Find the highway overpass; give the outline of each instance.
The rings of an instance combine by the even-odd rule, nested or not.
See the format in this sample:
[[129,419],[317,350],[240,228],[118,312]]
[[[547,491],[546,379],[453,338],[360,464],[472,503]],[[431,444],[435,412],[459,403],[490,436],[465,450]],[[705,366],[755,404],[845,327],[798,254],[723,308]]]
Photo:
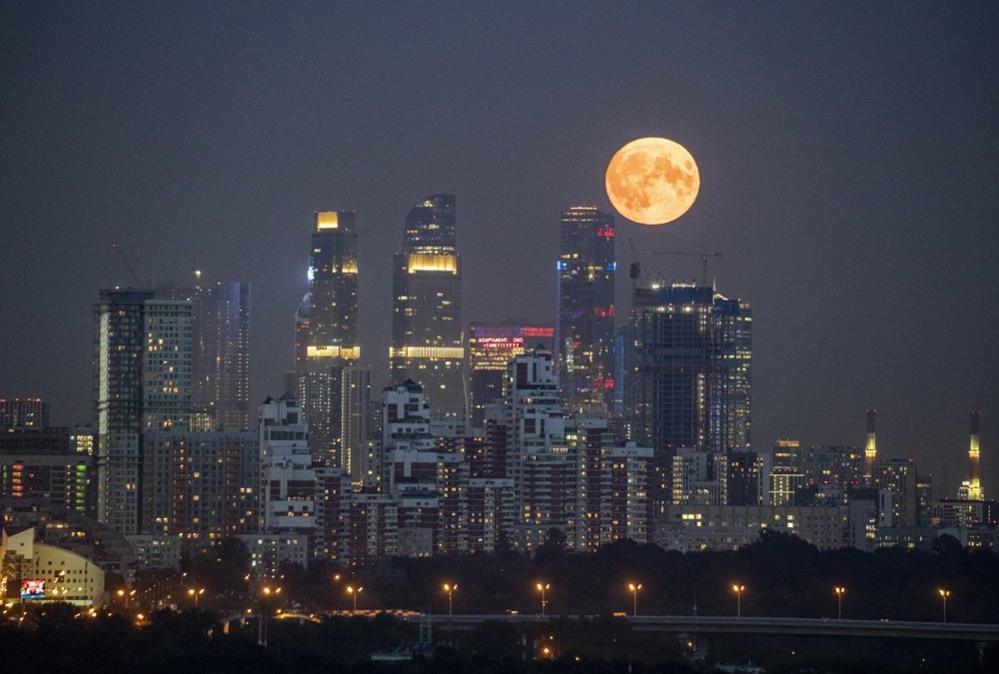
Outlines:
[[[721,634],[792,635],[834,637],[857,637],[962,640],[979,642],[999,641],[999,624],[952,623],[880,620],[851,620],[768,617],[673,616],[639,615],[635,616],[618,616],[613,619],[629,622],[635,631],[698,635]],[[534,614],[486,614],[482,615],[433,615],[432,622],[434,628],[440,630],[472,630],[488,622],[502,622],[520,625],[544,624],[562,618],[574,619],[599,617],[592,615],[544,616]],[[402,620],[419,623],[423,616],[405,616]]]

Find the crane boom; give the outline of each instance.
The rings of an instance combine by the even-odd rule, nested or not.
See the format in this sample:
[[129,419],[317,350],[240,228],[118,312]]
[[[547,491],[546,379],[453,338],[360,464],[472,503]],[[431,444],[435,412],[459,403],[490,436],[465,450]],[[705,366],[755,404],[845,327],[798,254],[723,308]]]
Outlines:
[[708,259],[713,257],[720,258],[723,256],[721,252],[713,251],[708,251],[706,248],[701,251],[652,251],[652,255],[688,256],[699,257],[702,263],[702,287],[707,287],[708,267]]
[[115,251],[131,275],[137,286],[141,287],[144,285],[133,267],[119,245],[116,243],[112,243],[112,247]]

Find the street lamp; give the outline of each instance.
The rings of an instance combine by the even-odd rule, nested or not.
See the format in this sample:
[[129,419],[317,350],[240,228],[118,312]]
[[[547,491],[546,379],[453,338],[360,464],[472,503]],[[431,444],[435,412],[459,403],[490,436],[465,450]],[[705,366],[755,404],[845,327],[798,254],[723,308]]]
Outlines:
[[127,611],[129,604],[129,600],[136,595],[136,590],[127,591],[124,589],[118,589],[116,593],[120,600],[123,599]]
[[846,591],[846,588],[841,586],[835,586],[834,591],[837,597],[838,619],[841,620],[842,618],[842,598]]
[[449,616],[453,616],[453,596],[454,592],[458,589],[458,584],[443,583],[443,591],[448,594],[449,610]]
[[187,590],[189,596],[193,597],[195,605],[195,609],[197,610],[200,596],[204,594],[206,588],[201,588],[197,589],[191,588]]
[[359,586],[356,589],[352,586],[347,586],[346,589],[347,594],[352,596],[353,602],[353,610],[356,614],[357,608],[357,599],[359,595],[363,589],[363,587]]
[[745,585],[742,585],[737,583],[732,585],[732,591],[736,594],[737,600],[737,617],[741,617],[741,595],[746,589]]
[[267,631],[268,625],[268,611],[267,600],[272,597],[276,597],[281,594],[283,588],[279,587],[263,586],[260,590],[262,597],[260,612],[258,616],[258,645],[267,647],[268,643]]
[[629,583],[628,586],[629,591],[633,594],[633,616],[637,616],[637,592],[643,589],[643,585],[639,584]]
[[541,598],[541,614],[543,617],[546,613],[546,609],[548,602],[546,596],[547,591],[550,590],[550,583],[540,583],[540,582],[536,584],[536,589],[540,592]]
[[938,588],[938,592],[942,600],[943,614],[943,622],[946,623],[947,621],[947,600],[951,593],[949,589],[943,588]]

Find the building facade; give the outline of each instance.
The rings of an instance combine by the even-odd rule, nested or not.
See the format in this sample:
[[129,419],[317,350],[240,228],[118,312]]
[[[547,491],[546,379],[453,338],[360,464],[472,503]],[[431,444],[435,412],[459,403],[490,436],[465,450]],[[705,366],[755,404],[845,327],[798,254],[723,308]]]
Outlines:
[[94,306],[94,376],[98,442],[96,462],[98,519],[124,535],[141,533],[143,494],[149,477],[144,472],[145,436],[155,431],[188,428],[192,407],[191,384],[191,306],[190,301],[158,298],[156,291],[135,289],[101,291],[100,301]]
[[726,451],[748,448],[751,437],[751,380],[752,314],[747,302],[729,299],[710,288],[675,282],[669,287],[657,284],[635,288],[631,319],[630,370],[626,375],[629,398],[626,405],[635,415],[635,431],[639,439],[657,448],[694,447],[708,451]]
[[611,404],[615,387],[613,350],[615,311],[614,299],[615,257],[615,225],[613,216],[590,206],[571,206],[561,215],[559,254],[556,264],[557,283],[555,340],[559,377],[564,406],[570,411],[587,404]]
[[[296,319],[297,400],[301,403],[304,420],[309,426],[310,446],[317,464],[342,466],[344,462],[343,429],[344,394],[351,391],[351,376],[345,372],[356,365],[360,357],[358,334],[358,270],[356,217],[353,211],[322,211],[316,213],[310,248],[308,307],[304,299]],[[300,342],[306,334],[304,349]]]
[[0,431],[14,429],[40,429],[49,427],[49,403],[39,397],[13,398],[0,398]]
[[461,273],[460,256],[456,249],[455,224],[455,200],[453,195],[442,194],[428,197],[412,208],[406,218],[402,251],[394,255],[393,296],[393,333],[389,357],[392,382],[401,382],[409,379],[421,385],[434,417],[463,419],[465,415],[464,352],[461,316]]
[[554,328],[549,326],[508,323],[497,324],[471,323],[468,330],[468,399],[469,427],[478,429],[484,426],[486,405],[502,399],[504,378],[510,359],[540,345],[550,352],[554,346]]
[[210,431],[226,430],[231,432],[248,431],[250,426],[249,390],[250,287],[248,283],[235,281],[200,284],[194,288],[191,296],[192,312],[192,400],[195,411],[206,413],[210,420]]

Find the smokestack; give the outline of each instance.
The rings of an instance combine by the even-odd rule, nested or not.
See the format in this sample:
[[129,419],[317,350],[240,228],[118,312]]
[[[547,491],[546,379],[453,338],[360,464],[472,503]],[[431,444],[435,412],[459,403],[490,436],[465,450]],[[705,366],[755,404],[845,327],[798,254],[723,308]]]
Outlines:
[[980,500],[984,498],[980,480],[980,444],[979,433],[980,411],[976,410],[971,410],[969,417],[969,429],[970,433],[969,444],[969,465],[968,498],[974,500]]
[[876,436],[876,426],[877,408],[869,408],[866,410],[867,428],[867,440],[864,455],[864,480],[869,484],[873,483],[873,477],[874,465],[877,457]]

